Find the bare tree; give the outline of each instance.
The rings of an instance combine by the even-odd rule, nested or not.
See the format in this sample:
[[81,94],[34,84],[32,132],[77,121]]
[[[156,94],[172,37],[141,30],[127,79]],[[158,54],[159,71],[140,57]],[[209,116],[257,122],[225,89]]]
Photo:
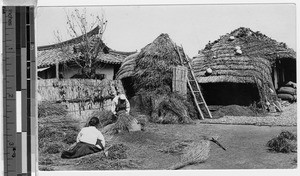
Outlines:
[[[97,66],[96,59],[102,53],[101,51],[108,52],[108,49],[102,40],[103,35],[106,29],[107,21],[104,17],[104,15],[100,16],[94,16],[93,14],[87,15],[86,8],[81,11],[76,8],[73,12],[69,13],[66,12],[67,20],[67,32],[73,40],[73,42],[62,42],[62,38],[59,31],[53,32],[56,38],[60,44],[58,47],[60,51],[60,56],[72,61],[78,65],[81,69],[82,75],[87,78],[95,78],[95,71]],[[95,35],[89,35],[90,31],[95,29],[99,32]]]

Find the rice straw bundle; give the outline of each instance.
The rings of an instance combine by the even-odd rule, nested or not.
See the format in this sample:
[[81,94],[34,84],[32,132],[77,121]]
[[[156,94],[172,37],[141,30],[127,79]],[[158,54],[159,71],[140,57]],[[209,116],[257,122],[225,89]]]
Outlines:
[[194,142],[184,149],[181,159],[180,163],[179,163],[175,165],[170,168],[171,170],[175,170],[180,169],[188,165],[190,165],[204,162],[209,158],[211,149],[210,142],[213,142],[220,146],[223,150],[226,150],[220,143],[213,138],[210,138],[204,137],[203,140],[197,141],[199,142]]
[[210,155],[210,151],[211,147],[210,146],[210,142],[207,140],[202,140],[199,142],[195,142],[193,143],[189,146],[185,148],[182,156],[181,159],[180,163],[177,164],[171,167],[170,169],[175,170],[182,168],[188,165],[199,163],[203,163],[204,162],[208,159]]
[[118,132],[119,131],[129,131],[131,125],[133,120],[134,120],[134,117],[129,114],[128,114],[124,111],[120,111],[117,116],[117,121],[115,123],[108,125],[105,128],[104,126],[103,132],[109,134],[113,134]]

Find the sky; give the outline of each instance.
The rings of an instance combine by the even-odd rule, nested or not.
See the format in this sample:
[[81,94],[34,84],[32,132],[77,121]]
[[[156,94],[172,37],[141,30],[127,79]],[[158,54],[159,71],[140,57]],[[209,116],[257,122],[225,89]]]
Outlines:
[[[182,45],[186,53],[191,57],[197,55],[198,51],[204,48],[209,41],[213,41],[226,34],[240,27],[247,27],[254,31],[259,31],[268,36],[280,42],[285,42],[290,48],[296,49],[296,6],[293,4],[254,4],[224,5],[164,5],[120,6],[96,6],[76,7],[80,9],[86,8],[87,14],[100,15],[104,15],[108,22],[106,30],[103,37],[103,41],[112,49],[122,51],[138,51],[151,42],[162,33],[167,33],[176,44]],[[75,7],[39,7],[38,6],[36,18],[37,32],[36,38],[37,42],[37,46],[52,44],[57,41],[53,32],[58,30],[62,35],[63,39],[69,39],[71,35],[67,34],[66,13],[74,11]]]

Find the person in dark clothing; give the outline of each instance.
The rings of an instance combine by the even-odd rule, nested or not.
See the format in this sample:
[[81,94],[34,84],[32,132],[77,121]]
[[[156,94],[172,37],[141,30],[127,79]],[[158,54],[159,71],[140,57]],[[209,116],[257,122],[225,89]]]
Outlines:
[[89,122],[89,126],[87,127],[82,128],[77,137],[77,142],[75,146],[69,150],[67,151],[63,151],[61,155],[61,158],[68,159],[77,158],[90,154],[96,153],[101,151],[104,150],[105,145],[105,141],[103,136],[101,132],[96,128],[99,124],[99,119],[96,117],[92,117]]

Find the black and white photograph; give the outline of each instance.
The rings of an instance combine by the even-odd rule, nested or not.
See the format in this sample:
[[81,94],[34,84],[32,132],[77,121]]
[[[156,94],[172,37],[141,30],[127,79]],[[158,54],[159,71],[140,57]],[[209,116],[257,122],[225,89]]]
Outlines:
[[296,26],[296,5],[291,3],[233,4],[174,4],[78,6],[41,6],[36,8],[35,17],[36,62],[37,68],[36,92],[37,106],[37,150],[39,171],[73,171],[166,170],[214,170],[297,169],[297,111]]

